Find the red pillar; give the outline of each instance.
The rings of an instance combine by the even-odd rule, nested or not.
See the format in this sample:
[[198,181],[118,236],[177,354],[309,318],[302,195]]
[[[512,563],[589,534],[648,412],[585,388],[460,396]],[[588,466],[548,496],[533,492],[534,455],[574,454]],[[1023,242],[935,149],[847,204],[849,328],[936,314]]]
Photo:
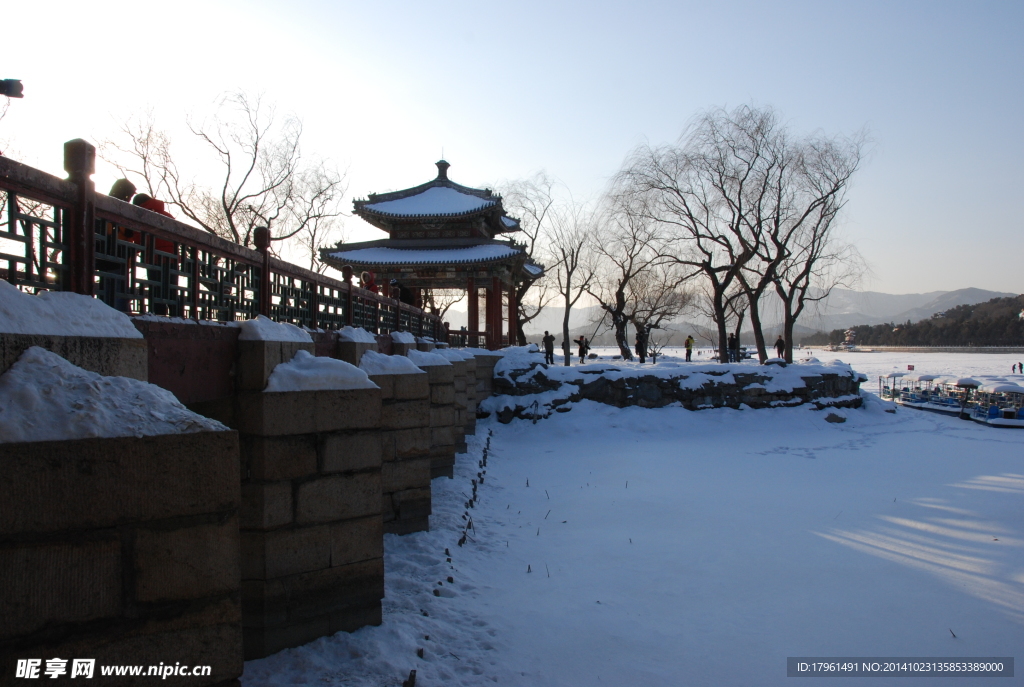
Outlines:
[[[470,332],[475,332],[479,330],[479,302],[477,289],[474,276],[470,276],[467,280],[468,318],[467,329]],[[478,341],[475,335],[469,335],[469,345],[473,347],[478,347]]]
[[493,304],[492,309],[492,328],[493,332],[492,336],[493,346],[492,350],[500,349],[502,344],[502,285],[500,279],[492,276],[491,300]]
[[509,286],[508,295],[508,337],[510,346],[517,345],[517,305],[515,284],[513,278],[513,283]]
[[490,350],[495,350],[493,338],[493,298],[491,288],[485,289],[485,303],[484,326],[486,334],[486,347]]

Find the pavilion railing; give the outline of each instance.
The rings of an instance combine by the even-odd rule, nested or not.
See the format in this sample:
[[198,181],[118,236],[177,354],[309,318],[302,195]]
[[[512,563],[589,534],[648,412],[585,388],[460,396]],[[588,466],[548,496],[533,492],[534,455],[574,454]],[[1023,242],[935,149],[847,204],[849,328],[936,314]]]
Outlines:
[[249,249],[153,212],[95,192],[91,177],[94,167],[95,148],[80,139],[65,144],[65,168],[70,177],[66,181],[0,156],[0,200],[5,211],[0,219],[0,278],[23,290],[33,293],[44,290],[71,291],[93,296],[122,311],[135,314],[155,314],[185,318],[223,321],[249,319],[262,314],[275,320],[312,328],[337,329],[349,324],[379,334],[400,330],[446,342],[446,328],[439,318],[407,304],[303,268],[271,256],[267,232],[257,230],[257,250]]

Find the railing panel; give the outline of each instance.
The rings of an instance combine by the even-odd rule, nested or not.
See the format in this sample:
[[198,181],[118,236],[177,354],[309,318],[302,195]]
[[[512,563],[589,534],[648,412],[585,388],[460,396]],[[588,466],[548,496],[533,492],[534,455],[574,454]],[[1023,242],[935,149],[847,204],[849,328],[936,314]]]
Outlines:
[[[152,212],[97,194],[84,201],[89,211],[78,209],[76,185],[4,157],[0,158],[0,276],[26,292],[92,287],[96,297],[120,311],[223,321],[255,318],[260,312],[260,288],[265,256]],[[275,320],[334,330],[351,323],[378,334],[400,329],[442,340],[445,333],[440,319],[379,295],[270,257],[270,316]],[[94,271],[90,279],[71,274],[71,218],[95,216],[93,234]]]

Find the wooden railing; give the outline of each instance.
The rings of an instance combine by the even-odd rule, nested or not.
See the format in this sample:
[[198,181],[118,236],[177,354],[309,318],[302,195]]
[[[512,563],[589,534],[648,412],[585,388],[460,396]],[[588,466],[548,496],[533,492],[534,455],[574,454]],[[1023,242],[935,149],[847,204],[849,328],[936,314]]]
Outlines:
[[262,314],[275,320],[313,328],[337,329],[350,324],[380,334],[401,330],[447,342],[447,329],[439,318],[414,307],[270,256],[267,231],[257,231],[257,250],[249,249],[156,213],[96,192],[90,177],[94,169],[95,149],[83,140],[65,143],[65,168],[70,178],[63,180],[7,158],[0,157],[0,197],[6,212],[0,220],[0,277],[24,291],[61,290],[91,295],[124,312],[221,321],[249,319]]

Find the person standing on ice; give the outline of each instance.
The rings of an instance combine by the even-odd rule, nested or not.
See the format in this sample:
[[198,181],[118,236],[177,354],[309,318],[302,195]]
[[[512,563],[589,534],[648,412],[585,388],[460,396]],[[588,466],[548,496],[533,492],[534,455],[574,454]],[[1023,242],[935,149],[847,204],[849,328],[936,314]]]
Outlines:
[[689,335],[684,343],[686,354],[685,358],[686,362],[690,362],[691,360],[694,341],[692,335]]
[[582,334],[577,342],[580,358],[580,364],[584,364],[586,357],[589,348],[587,340]]
[[775,347],[777,354],[777,358],[784,358],[786,345],[784,340],[782,336],[780,335],[775,343]]
[[726,357],[728,362],[735,362],[734,353],[736,346],[736,338],[734,333],[729,333],[727,341],[727,346]]
[[545,363],[553,365],[554,363],[554,347],[555,337],[546,330],[542,339],[542,342],[544,347]]

